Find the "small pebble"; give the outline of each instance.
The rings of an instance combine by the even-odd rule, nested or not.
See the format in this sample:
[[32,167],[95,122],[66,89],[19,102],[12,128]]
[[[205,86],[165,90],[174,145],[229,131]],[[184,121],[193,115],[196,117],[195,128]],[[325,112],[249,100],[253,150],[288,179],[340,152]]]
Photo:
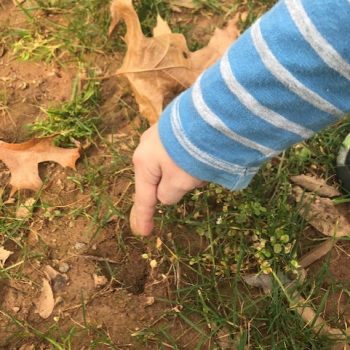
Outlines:
[[68,278],[66,275],[58,274],[52,281],[52,290],[55,292],[57,292],[63,289],[67,284]]
[[12,308],[12,310],[14,313],[18,313],[20,309],[20,308],[16,306]]
[[60,264],[59,262],[58,270],[62,273],[67,273],[69,271],[70,267],[67,263],[63,262],[61,262]]
[[75,249],[77,250],[81,250],[85,248],[86,246],[86,244],[82,242],[76,242],[74,246]]
[[108,282],[107,278],[105,276],[101,275],[101,276],[94,274],[93,273],[93,278],[95,286],[96,287],[101,287],[105,286]]

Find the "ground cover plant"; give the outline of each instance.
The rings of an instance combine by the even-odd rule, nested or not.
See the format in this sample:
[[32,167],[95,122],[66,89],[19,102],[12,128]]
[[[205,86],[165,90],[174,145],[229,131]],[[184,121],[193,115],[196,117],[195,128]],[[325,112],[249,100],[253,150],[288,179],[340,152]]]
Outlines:
[[[41,349],[340,349],[346,348],[347,327],[350,317],[349,270],[350,253],[348,219],[350,196],[338,185],[335,175],[335,157],[342,141],[350,129],[349,118],[285,152],[262,168],[247,190],[233,193],[212,184],[188,194],[178,206],[169,207],[159,206],[156,217],[157,227],[152,238],[143,239],[131,235],[128,216],[132,205],[133,181],[131,157],[141,134],[149,125],[142,116],[128,82],[115,73],[122,65],[128,45],[121,39],[127,30],[122,23],[108,36],[111,19],[108,1],[36,0],[19,1],[3,0],[0,5],[0,140],[10,144],[20,143],[36,137],[55,136],[55,145],[69,150],[79,147],[80,155],[75,171],[51,162],[39,163],[39,175],[44,183],[38,191],[22,189],[11,197],[11,173],[4,160],[0,166],[0,349]],[[183,34],[191,51],[206,47],[216,27],[224,28],[225,24],[238,13],[237,29],[243,30],[273,5],[274,0],[224,1],[145,0],[133,2],[145,36],[151,37],[158,13],[168,22],[172,31]],[[316,179],[316,187],[310,188],[294,176],[306,173]],[[339,230],[330,231],[327,225],[333,218]],[[309,213],[316,209],[317,219]],[[334,216],[321,216],[326,211]]]

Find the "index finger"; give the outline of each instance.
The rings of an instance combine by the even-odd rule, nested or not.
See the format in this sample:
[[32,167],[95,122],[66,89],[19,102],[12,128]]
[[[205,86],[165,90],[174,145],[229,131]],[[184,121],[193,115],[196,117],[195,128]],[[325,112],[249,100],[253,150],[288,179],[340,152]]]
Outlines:
[[130,215],[131,228],[134,233],[140,235],[145,236],[149,235],[152,231],[154,226],[153,219],[154,214],[157,201],[157,187],[161,176],[153,175],[149,174],[146,169],[141,169],[135,165],[135,202]]

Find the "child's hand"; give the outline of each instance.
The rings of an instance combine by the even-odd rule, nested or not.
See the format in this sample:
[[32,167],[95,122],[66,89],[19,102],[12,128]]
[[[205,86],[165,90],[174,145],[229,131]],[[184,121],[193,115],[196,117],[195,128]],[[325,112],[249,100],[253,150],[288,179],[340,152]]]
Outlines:
[[153,216],[158,199],[163,204],[175,204],[189,191],[204,184],[203,181],[191,176],[176,165],[167,153],[160,140],[156,123],[142,135],[140,143],[134,153],[133,160],[135,171],[135,202],[130,215],[130,222],[132,231],[136,234],[145,236],[150,234],[153,229]]

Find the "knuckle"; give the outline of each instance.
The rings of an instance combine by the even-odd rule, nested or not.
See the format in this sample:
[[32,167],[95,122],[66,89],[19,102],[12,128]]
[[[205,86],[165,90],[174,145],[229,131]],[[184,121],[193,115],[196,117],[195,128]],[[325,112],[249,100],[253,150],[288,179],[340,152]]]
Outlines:
[[172,187],[178,191],[183,192],[187,192],[191,190],[196,187],[190,182],[186,181],[179,181],[175,179],[172,182]]
[[172,205],[177,203],[177,201],[172,200],[163,195],[158,195],[158,199],[161,204],[166,205]]
[[132,161],[135,166],[142,164],[144,160],[144,157],[142,153],[139,149],[136,149],[132,157]]

